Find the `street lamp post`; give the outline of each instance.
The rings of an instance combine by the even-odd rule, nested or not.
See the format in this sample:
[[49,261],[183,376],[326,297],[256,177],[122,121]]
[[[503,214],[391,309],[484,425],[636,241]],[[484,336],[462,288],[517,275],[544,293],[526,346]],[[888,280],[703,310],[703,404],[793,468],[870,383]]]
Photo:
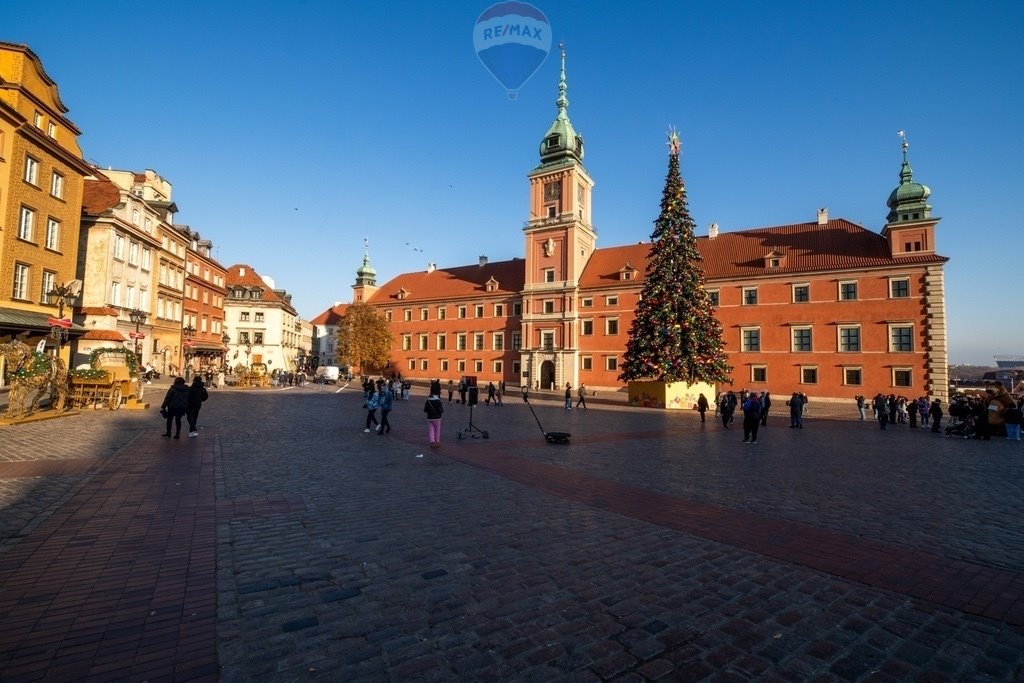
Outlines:
[[224,347],[223,363],[222,364],[224,373],[227,373],[227,359],[228,345],[230,342],[231,338],[225,331],[222,335],[221,340]]
[[135,326],[135,331],[134,335],[135,343],[135,353],[138,375],[138,387],[137,398],[142,398],[142,358],[140,350],[140,326],[145,323],[147,316],[145,312],[138,309],[132,309],[129,313],[130,320]]
[[245,350],[247,358],[246,366],[250,368],[250,364],[249,360],[251,355],[252,349],[252,345],[246,340],[245,346]]
[[186,364],[184,371],[185,378],[187,382],[191,381],[191,377],[192,369],[191,365],[192,353],[192,343],[191,341],[197,331],[193,326],[189,325],[182,329],[182,335],[185,340],[183,344]]
[[65,307],[73,308],[77,301],[83,283],[79,279],[60,285],[55,285],[46,294],[49,305],[58,305],[58,315],[56,319],[52,318],[47,320],[50,327],[50,337],[57,343],[58,349],[57,355],[60,357],[63,345],[68,339],[68,331],[71,326],[71,321],[64,319]]

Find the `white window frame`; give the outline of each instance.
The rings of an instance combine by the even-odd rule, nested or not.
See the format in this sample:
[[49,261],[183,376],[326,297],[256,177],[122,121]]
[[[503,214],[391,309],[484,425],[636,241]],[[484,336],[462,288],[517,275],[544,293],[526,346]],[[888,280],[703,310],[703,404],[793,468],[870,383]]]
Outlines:
[[500,376],[503,372],[503,360],[494,360],[492,366],[493,373]]
[[419,350],[424,351],[428,350],[429,346],[429,335],[426,333],[420,333],[418,336]]
[[541,350],[553,350],[555,347],[555,332],[552,330],[542,330],[540,333],[540,344]]
[[492,332],[492,350],[499,351],[504,351],[504,332]]
[[121,283],[116,281],[111,283],[110,290],[110,304],[114,306],[121,306]]
[[483,318],[484,316],[485,308],[483,304],[476,304],[474,307],[474,318]]
[[[759,301],[758,292],[758,287],[754,286],[755,287],[741,287],[741,305],[748,306],[757,306]],[[748,293],[752,293],[753,301],[748,301]]]
[[545,268],[543,271],[543,281],[546,283],[555,283],[555,268]]
[[581,336],[593,336],[594,332],[594,322],[593,318],[585,318],[580,321],[580,332]]
[[[751,365],[750,380],[753,383],[767,383],[767,365],[763,364],[757,364],[755,365]],[[763,379],[757,379],[757,375],[758,371],[763,372]]]
[[[863,386],[863,367],[858,365],[859,366],[843,366],[842,370],[843,374],[843,386]],[[849,380],[848,372],[858,372],[860,375],[860,381],[855,383]]]
[[[902,277],[890,277],[888,285],[889,291],[889,298],[896,299],[903,299],[910,298],[910,276],[904,276]],[[907,292],[905,296],[896,296],[894,293],[894,286],[898,283],[905,283]]]
[[483,361],[478,359],[474,359],[474,371],[477,373],[483,373]]
[[580,357],[580,364],[581,370],[586,371],[592,371],[593,367],[593,357],[589,355],[585,355]]
[[[760,326],[748,326],[740,328],[740,348],[741,352],[753,353],[757,353],[761,352],[761,330]],[[757,336],[757,348],[755,349],[749,348],[747,332],[756,332]]]
[[474,333],[474,337],[473,348],[474,351],[480,351],[484,350],[485,340],[485,333]]
[[50,191],[51,196],[59,199],[63,199],[64,187],[64,181],[65,179],[63,175],[56,171],[52,171]]
[[429,367],[429,363],[428,359],[421,359],[420,362],[420,370],[423,371],[427,371]]
[[[859,298],[859,286],[857,280],[842,280],[838,282],[837,289],[837,297],[839,301],[857,301]],[[844,296],[843,289],[845,285],[853,285],[854,289],[854,296],[851,298]]]
[[411,351],[412,345],[412,338],[411,334],[402,334],[402,351]]
[[[820,383],[819,369],[817,365],[803,365],[799,366],[800,375],[799,378],[799,384],[804,385],[816,385]],[[808,371],[814,371],[814,381],[812,382],[805,381],[806,379],[805,373]]]
[[45,248],[54,251],[59,251],[60,243],[60,221],[52,217],[48,217],[45,239]]
[[[905,322],[901,323],[890,323],[887,325],[888,339],[888,348],[890,353],[914,353],[914,346],[915,328],[912,323]],[[894,341],[893,334],[896,329],[906,329],[910,330],[909,336],[910,338],[910,349],[896,349]]]
[[[618,317],[610,317],[605,319],[605,336],[618,336],[619,332],[619,321]],[[611,328],[614,327],[614,330]]]
[[618,356],[611,355],[613,356],[605,356],[605,371],[617,371],[618,367]]
[[607,307],[618,306],[618,294],[614,295],[606,295],[605,299],[605,303]]
[[447,344],[446,333],[436,333],[435,342],[435,346],[437,351],[443,351],[447,350]]
[[437,306],[437,320],[446,320],[446,306]]
[[[838,353],[859,353],[863,351],[863,333],[861,324],[837,325],[837,344],[836,348]],[[857,330],[857,349],[843,349],[843,331],[852,329]]]
[[[913,386],[913,368],[906,366],[894,366],[891,371],[891,386],[895,388],[909,388]],[[896,380],[897,373],[906,372],[908,379],[907,384],[898,384]]]
[[40,161],[29,155],[26,155],[23,176],[24,181],[34,186],[38,186],[38,178],[40,165]]
[[429,308],[425,307],[421,307],[420,312],[420,321],[427,321],[429,318]]
[[33,209],[21,205],[21,207],[18,230],[18,238],[25,241],[31,242],[33,237],[35,212]]
[[589,308],[593,307],[593,297],[585,297],[580,299],[580,308]]
[[705,291],[708,297],[709,303],[714,307],[720,307],[720,289],[706,289]]
[[29,285],[31,278],[31,265],[16,262],[14,269],[12,287],[12,299],[21,300],[29,300]]
[[411,322],[412,318],[412,309],[408,308],[403,309],[403,321],[407,322]]
[[[806,282],[799,283],[793,283],[791,287],[791,303],[810,303],[811,300],[810,295],[810,284]],[[804,301],[798,300],[797,295],[797,289],[806,288],[807,292],[807,299]]]
[[468,340],[468,333],[456,333],[456,350],[461,351],[467,350]]
[[[791,352],[796,353],[809,353],[813,352],[814,344],[814,340],[813,325],[799,325],[791,327]],[[798,349],[796,343],[797,331],[809,331],[810,335],[809,344],[810,348],[806,349]]]
[[57,279],[57,275],[55,272],[47,270],[43,270],[41,285],[41,295],[40,304],[49,304],[48,292],[52,291],[56,287]]
[[456,368],[458,373],[464,373],[466,368],[466,362],[463,358],[456,361]]
[[124,260],[125,243],[125,239],[122,235],[118,234],[114,238],[114,257],[120,260]]

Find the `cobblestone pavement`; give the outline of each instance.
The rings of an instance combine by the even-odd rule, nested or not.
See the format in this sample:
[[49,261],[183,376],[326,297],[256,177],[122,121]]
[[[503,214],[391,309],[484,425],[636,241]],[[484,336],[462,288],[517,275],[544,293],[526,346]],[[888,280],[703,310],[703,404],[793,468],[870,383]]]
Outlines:
[[602,405],[569,413],[552,401],[531,401],[545,429],[572,432],[570,446],[549,445],[521,399],[473,411],[473,420],[490,438],[454,438],[469,422],[469,408],[446,403],[443,447],[427,450],[422,398],[396,404],[391,435],[365,434],[358,393],[313,388],[216,392],[204,407],[198,439],[162,440],[156,413],[97,412],[0,431],[0,658],[0,678],[7,680],[417,680],[1019,680],[1024,677],[1024,541],[1021,530],[1024,449],[1020,443],[949,440],[922,430],[810,417],[801,431],[773,416],[755,445],[743,444],[741,431],[685,414]]

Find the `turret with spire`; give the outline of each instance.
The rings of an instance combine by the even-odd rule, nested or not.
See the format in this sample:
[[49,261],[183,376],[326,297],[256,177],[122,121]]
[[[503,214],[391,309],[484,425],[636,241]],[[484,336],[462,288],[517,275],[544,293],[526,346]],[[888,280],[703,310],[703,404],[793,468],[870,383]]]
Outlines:
[[900,180],[899,186],[893,190],[887,201],[887,205],[890,210],[886,220],[890,223],[919,220],[930,218],[931,206],[926,202],[932,192],[927,186],[913,181],[913,173],[908,158],[908,149],[909,145],[905,132],[901,129],[898,133],[902,140],[902,148],[903,160],[899,176]]
[[561,64],[559,84],[558,88],[559,94],[556,100],[557,115],[541,142],[540,147],[541,167],[568,160],[582,162],[584,154],[583,138],[577,134],[570,121],[567,112],[569,101],[566,94],[567,88],[565,63],[566,55],[564,44],[559,44]]
[[353,287],[353,302],[356,303],[368,301],[379,288],[376,285],[376,271],[370,263],[368,251],[368,240],[364,240],[364,255],[361,266],[356,270],[356,279]]

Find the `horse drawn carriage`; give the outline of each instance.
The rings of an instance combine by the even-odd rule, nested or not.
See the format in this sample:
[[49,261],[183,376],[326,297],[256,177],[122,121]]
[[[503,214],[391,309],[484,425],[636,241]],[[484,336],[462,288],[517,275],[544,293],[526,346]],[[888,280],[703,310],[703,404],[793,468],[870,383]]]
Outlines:
[[118,410],[125,401],[136,397],[137,381],[139,370],[135,355],[127,349],[113,348],[102,348],[94,351],[90,359],[90,368],[74,370],[70,373],[70,392],[69,399],[72,406],[83,407],[91,406],[96,407],[105,406],[111,410]]

